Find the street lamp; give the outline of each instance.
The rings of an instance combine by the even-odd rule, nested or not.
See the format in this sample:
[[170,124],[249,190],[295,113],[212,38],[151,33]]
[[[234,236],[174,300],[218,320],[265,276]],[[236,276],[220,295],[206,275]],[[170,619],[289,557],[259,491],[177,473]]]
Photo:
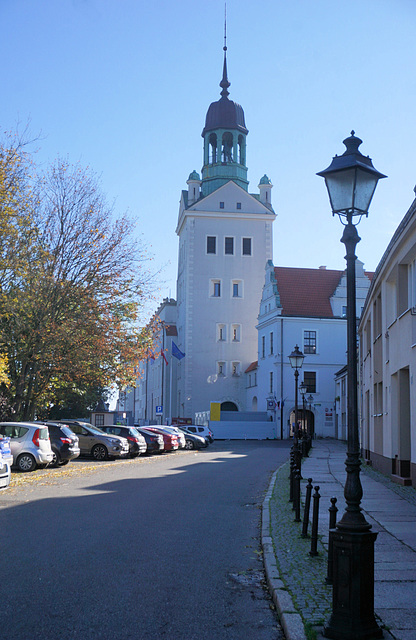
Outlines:
[[347,475],[344,491],[346,509],[343,516],[331,533],[333,544],[333,585],[332,614],[324,629],[325,636],[337,640],[367,640],[384,637],[382,631],[378,626],[374,616],[374,544],[377,534],[370,531],[371,527],[362,513],[360,505],[363,493],[360,478],[360,451],[358,421],[357,382],[357,334],[356,317],[355,248],[360,239],[353,221],[358,217],[357,225],[363,215],[367,216],[370,203],[379,179],[386,177],[375,169],[370,158],[362,155],[358,148],[362,142],[352,130],[350,137],[344,140],[346,151],[340,156],[335,156],[328,168],[317,174],[325,179],[333,215],[337,214],[344,225],[344,230],[341,242],[346,246],[347,278],[347,379],[348,413],[347,417],[348,437],[347,456],[345,464]]
[[295,382],[295,418],[294,441],[292,449],[293,451],[295,464],[300,473],[301,465],[301,454],[298,441],[299,437],[298,416],[298,384],[299,370],[302,366],[304,358],[303,353],[299,349],[297,344],[295,348],[289,356],[290,364],[294,370]]

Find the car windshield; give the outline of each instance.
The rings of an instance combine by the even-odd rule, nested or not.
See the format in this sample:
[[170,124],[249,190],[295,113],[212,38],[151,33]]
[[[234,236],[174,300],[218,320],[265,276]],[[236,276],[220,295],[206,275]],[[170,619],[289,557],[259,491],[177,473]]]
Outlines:
[[89,424],[85,424],[84,427],[85,428],[92,433],[93,433],[97,435],[109,435],[97,427],[94,426]]
[[131,428],[129,429],[130,435],[131,435],[135,437],[136,437],[140,435],[139,431],[135,428]]

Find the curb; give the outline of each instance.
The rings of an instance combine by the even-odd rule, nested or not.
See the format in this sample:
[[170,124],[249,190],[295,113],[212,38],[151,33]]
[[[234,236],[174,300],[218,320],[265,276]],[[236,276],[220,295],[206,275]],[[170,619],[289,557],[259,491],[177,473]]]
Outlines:
[[278,470],[276,470],[272,476],[262,507],[261,541],[267,584],[274,603],[276,607],[285,636],[287,640],[307,640],[304,629],[304,625],[301,617],[294,605],[291,597],[280,577],[279,571],[276,562],[272,539],[270,535],[270,515],[269,504],[277,477]]

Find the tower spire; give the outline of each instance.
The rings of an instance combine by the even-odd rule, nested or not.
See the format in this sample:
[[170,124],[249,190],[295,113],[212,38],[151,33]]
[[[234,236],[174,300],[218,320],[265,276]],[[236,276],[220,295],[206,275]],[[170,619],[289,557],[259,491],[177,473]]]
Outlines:
[[220,83],[220,87],[222,87],[221,96],[227,98],[229,94],[228,89],[230,85],[227,75],[227,62],[226,58],[227,46],[226,41],[227,37],[226,30],[226,2],[225,5],[224,28],[224,44],[223,49],[224,53],[223,74],[222,79]]

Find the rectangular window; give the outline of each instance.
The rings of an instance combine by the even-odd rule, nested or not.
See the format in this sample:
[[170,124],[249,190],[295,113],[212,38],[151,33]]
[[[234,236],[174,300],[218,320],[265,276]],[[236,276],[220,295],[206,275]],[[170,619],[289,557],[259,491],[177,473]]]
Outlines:
[[272,394],[273,392],[273,372],[270,372],[269,377],[269,393]]
[[224,324],[217,324],[217,341],[226,341],[226,325]]
[[234,253],[234,238],[232,237],[225,237],[225,243],[224,250],[226,255],[233,255]]
[[316,354],[317,348],[316,350],[317,344],[317,342],[316,331],[304,331],[304,354]]
[[307,387],[307,394],[311,393],[312,394],[316,393],[316,372],[306,371],[304,371],[304,377],[303,375],[304,382]]
[[214,236],[207,236],[207,254],[216,254],[216,237]]
[[273,332],[270,332],[270,355],[273,355],[274,351],[274,343],[273,345],[274,336]]
[[262,336],[262,358],[266,357],[265,356],[265,336]]
[[224,362],[217,362],[217,375],[220,376],[225,376],[226,368],[226,363]]
[[241,202],[237,202],[236,205],[237,210],[241,210]]
[[239,298],[243,297],[243,281],[241,280],[232,280],[232,287],[231,294],[233,298]]
[[99,427],[104,426],[104,415],[102,414],[98,414],[96,415],[95,416],[95,426]]
[[251,238],[243,238],[242,241],[242,251],[243,255],[251,256],[252,255]]
[[220,209],[224,209],[224,202],[222,201],[218,204],[220,204]]
[[214,281],[213,286],[213,296],[216,297],[220,297],[221,295],[221,285],[220,281]]
[[232,340],[235,342],[239,342],[240,341],[240,337],[241,325],[237,324],[232,324],[231,327],[232,336]]
[[235,376],[239,376],[240,374],[240,363],[238,362],[233,362],[232,365],[232,375]]

